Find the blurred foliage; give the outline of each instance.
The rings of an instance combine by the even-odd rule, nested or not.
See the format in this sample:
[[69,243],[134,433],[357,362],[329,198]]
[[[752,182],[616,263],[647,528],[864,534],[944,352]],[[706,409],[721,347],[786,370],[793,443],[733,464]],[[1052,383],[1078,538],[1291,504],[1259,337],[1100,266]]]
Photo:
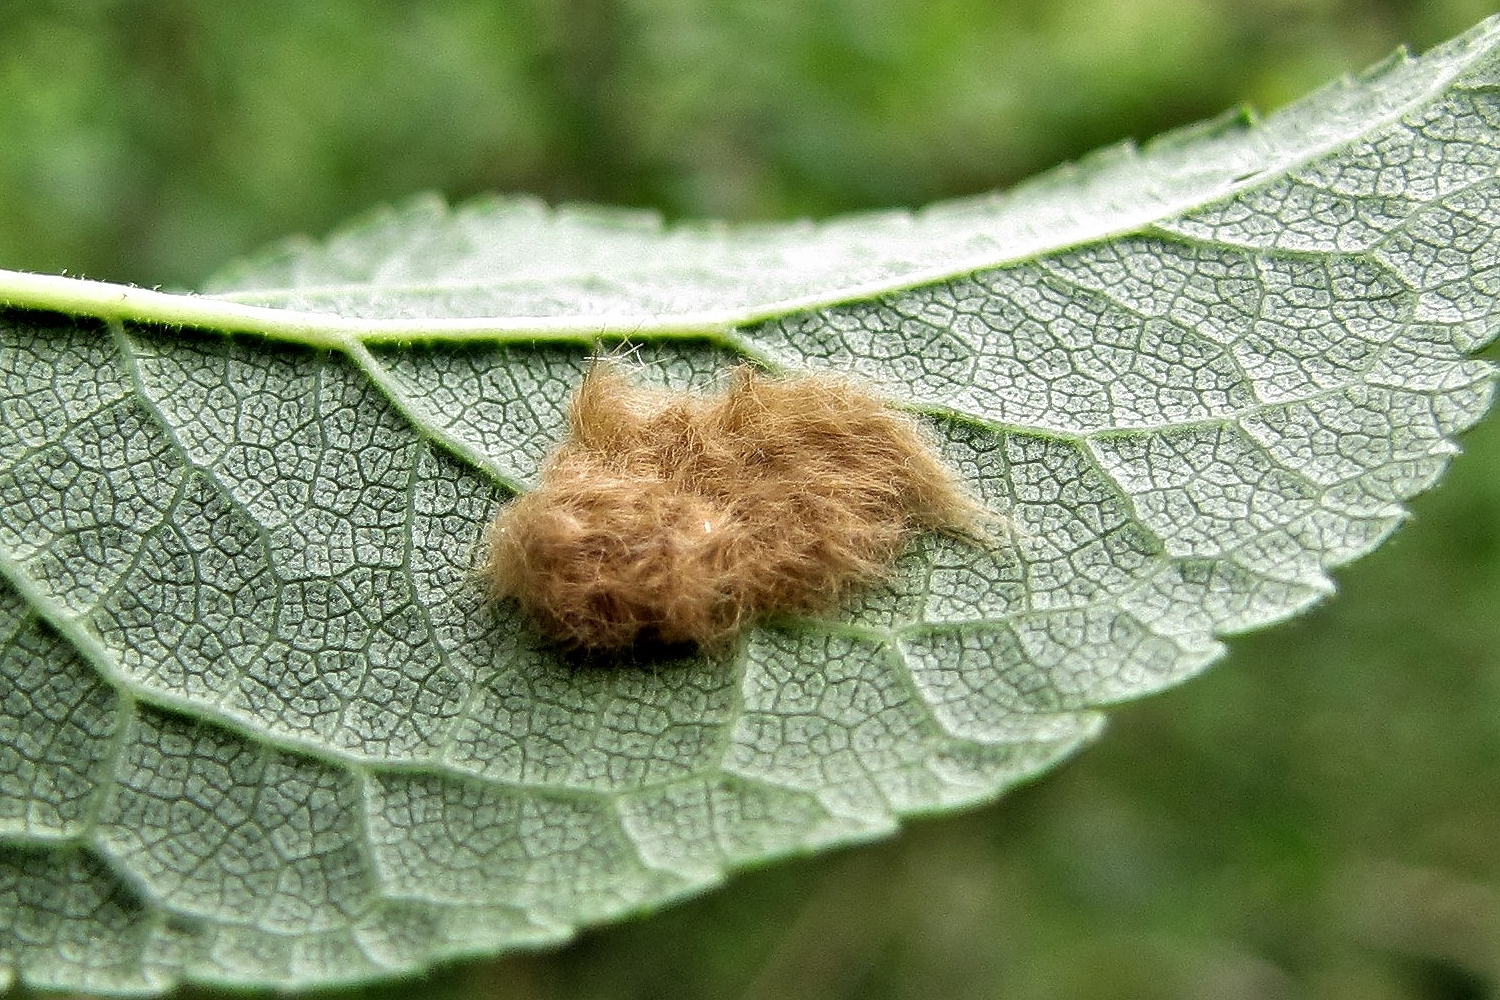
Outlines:
[[287,232],[321,232],[373,204],[432,188],[458,200],[482,191],[528,191],[548,198],[652,206],[674,217],[770,218],[909,204],[1000,187],[1122,136],[1144,137],[1243,103],[1275,108],[1341,72],[1365,66],[1404,41],[1425,48],[1487,14],[1479,0],[1018,0],[527,0],[520,2],[361,0],[0,0],[0,267],[85,274],[146,284],[190,285],[223,263]]
[[[373,204],[433,188],[457,200],[487,190],[656,207],[671,217],[773,218],[923,202],[1002,186],[1108,141],[1149,135],[1245,103],[1270,109],[1405,42],[1424,49],[1492,12],[1478,0],[798,0],[434,0],[236,0],[0,0],[0,266],[188,287],[230,259],[289,232],[319,233]],[[1290,998],[1452,1000],[1500,996],[1500,419],[1492,419],[1466,440],[1471,450],[1390,545],[1343,573],[1339,597],[1299,621],[1233,642],[1231,658],[1178,691],[1120,710],[1101,743],[1037,784],[966,816],[918,823],[887,843],[737,877],[725,890],[638,922],[589,934],[565,951],[441,969],[426,981],[343,993],[368,998],[980,998]]]

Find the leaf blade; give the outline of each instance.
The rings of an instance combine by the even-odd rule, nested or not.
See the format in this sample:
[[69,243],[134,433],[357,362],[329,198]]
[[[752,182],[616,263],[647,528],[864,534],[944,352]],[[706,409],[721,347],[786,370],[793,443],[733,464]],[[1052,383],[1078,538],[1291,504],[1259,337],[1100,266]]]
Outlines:
[[[452,213],[424,201],[319,249],[291,251],[225,280],[241,303],[0,277],[5,419],[0,421],[0,776],[0,970],[33,984],[107,991],[160,991],[181,980],[294,987],[382,976],[456,955],[535,946],[713,884],[736,866],[887,833],[901,817],[981,801],[1053,764],[1097,733],[1101,707],[1181,681],[1220,655],[1222,637],[1294,614],[1333,589],[1328,571],[1376,546],[1404,516],[1403,501],[1431,484],[1494,393],[1490,368],[1466,356],[1495,336],[1496,20],[1418,61],[1400,57],[1251,128],[1229,120],[1065,170],[1006,197],[905,215],[740,233],[673,229],[507,203]],[[649,378],[699,384],[731,357],[857,373],[929,420],[980,496],[1015,523],[1014,543],[981,554],[933,537],[908,552],[897,578],[829,618],[774,621],[727,654],[638,670],[577,671],[536,644],[510,609],[486,605],[466,569],[481,525],[509,490],[525,485],[562,421],[561,396],[601,339],[638,336]],[[580,238],[609,236],[582,272],[559,266]],[[206,331],[257,331],[267,340],[152,328],[196,318]],[[62,321],[16,307],[69,308],[105,322]],[[764,280],[747,291],[725,279],[758,263]],[[507,241],[484,228],[508,213],[523,220]]]

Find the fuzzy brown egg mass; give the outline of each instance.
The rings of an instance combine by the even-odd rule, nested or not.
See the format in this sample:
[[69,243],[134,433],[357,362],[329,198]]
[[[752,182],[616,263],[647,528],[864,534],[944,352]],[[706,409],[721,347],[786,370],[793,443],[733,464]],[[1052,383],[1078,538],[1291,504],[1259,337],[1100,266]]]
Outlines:
[[745,366],[732,371],[726,392],[705,396],[634,385],[615,365],[600,363],[589,371],[571,402],[568,434],[545,463],[538,487],[504,506],[487,530],[481,572],[495,598],[515,598],[548,637],[571,649],[611,651],[643,643],[721,645],[751,621],[773,612],[814,612],[834,606],[851,588],[883,579],[911,534],[926,529],[973,535],[986,516],[913,419],[842,377],[815,375],[773,380]]

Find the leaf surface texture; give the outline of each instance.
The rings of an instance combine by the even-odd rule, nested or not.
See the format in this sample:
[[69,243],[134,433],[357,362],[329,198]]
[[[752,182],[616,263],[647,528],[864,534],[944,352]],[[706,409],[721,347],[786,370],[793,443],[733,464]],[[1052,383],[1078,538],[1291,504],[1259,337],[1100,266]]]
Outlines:
[[[1371,550],[1399,524],[1405,499],[1431,485],[1492,396],[1491,370],[1469,356],[1495,334],[1500,212],[1500,24],[1493,21],[1419,60],[1397,57],[1258,124],[1230,117],[1135,148],[1111,149],[1002,196],[818,224],[670,228],[642,215],[494,200],[452,210],[429,198],[370,216],[323,244],[288,244],[222,274],[201,297],[34,290],[23,275],[0,275],[0,979],[95,992],[157,992],[182,981],[299,987],[386,976],[449,958],[539,945],[713,885],[736,867],[889,833],[901,818],[988,800],[1063,758],[1099,731],[1102,707],[1180,682],[1221,655],[1221,637],[1285,619],[1331,592],[1330,569]],[[769,621],[722,656],[583,670],[543,647],[510,607],[486,604],[471,572],[478,535],[501,501],[533,482],[590,356],[625,339],[648,380],[704,387],[729,363],[852,373],[930,422],[947,455],[1014,532],[992,551],[927,536],[904,557],[897,579],[827,618]]]

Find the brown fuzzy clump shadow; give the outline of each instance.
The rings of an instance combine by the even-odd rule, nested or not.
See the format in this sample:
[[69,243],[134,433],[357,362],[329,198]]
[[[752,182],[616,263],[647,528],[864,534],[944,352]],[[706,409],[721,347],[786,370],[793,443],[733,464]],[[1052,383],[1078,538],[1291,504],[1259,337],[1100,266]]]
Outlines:
[[538,488],[504,506],[486,531],[482,574],[495,598],[516,598],[546,636],[576,651],[620,651],[635,647],[719,647],[750,622],[769,613],[826,611],[854,587],[886,578],[907,539],[918,530],[933,529],[977,537],[986,515],[911,418],[844,379],[819,374],[774,381],[744,366],[733,371],[726,393],[706,396],[635,386],[611,363],[591,368],[571,403],[568,436],[545,463]]

